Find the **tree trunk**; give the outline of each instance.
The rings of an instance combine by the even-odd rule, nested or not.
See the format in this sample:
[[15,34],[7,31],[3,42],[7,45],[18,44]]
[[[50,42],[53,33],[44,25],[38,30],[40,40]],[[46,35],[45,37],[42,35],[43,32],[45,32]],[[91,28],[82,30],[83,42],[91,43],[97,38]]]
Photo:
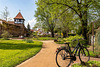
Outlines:
[[82,22],[82,34],[85,40],[86,39],[87,41],[87,22]]
[[52,37],[54,37],[54,32],[51,32]]
[[87,19],[87,9],[84,13],[83,17],[84,19],[82,23],[82,28],[83,26],[82,30],[82,34],[86,40],[88,39],[87,32],[88,34],[87,27],[87,22],[88,24]]
[[54,37],[54,31],[51,31],[51,36]]
[[82,23],[82,34],[85,40],[86,39],[87,41],[87,31],[88,33],[87,28],[87,22],[88,24],[87,19],[87,12],[86,10],[82,16],[82,13],[80,13],[81,17],[80,15],[80,19]]
[[66,38],[67,36],[67,32],[65,31],[63,31],[63,38]]

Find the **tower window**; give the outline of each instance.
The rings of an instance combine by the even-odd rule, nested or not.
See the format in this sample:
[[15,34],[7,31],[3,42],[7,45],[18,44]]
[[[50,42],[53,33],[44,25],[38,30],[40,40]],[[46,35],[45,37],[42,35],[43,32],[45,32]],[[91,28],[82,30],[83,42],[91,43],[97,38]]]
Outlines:
[[23,20],[20,21],[23,22]]
[[21,22],[21,19],[19,19],[19,22]]
[[17,22],[20,20],[16,19]]

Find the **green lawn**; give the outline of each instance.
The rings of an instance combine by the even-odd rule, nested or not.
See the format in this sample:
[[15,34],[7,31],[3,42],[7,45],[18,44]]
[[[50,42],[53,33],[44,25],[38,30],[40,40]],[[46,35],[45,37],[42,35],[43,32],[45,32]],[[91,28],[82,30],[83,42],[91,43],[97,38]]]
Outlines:
[[33,56],[38,52],[39,52],[42,46],[42,42],[35,41],[32,43],[27,43],[26,41],[16,40],[0,40],[0,67],[13,67],[19,64],[29,58]]
[[72,65],[72,67],[100,67],[100,61],[90,61],[85,64],[87,65],[77,64]]
[[[96,52],[92,53],[94,52],[89,50],[90,56],[93,57],[97,57],[100,55],[100,51],[98,52]],[[99,58],[100,58],[100,57],[99,57]]]
[[64,44],[64,42],[62,41],[58,41],[60,42],[56,42],[54,43],[60,44]]
[[49,37],[39,37],[37,38],[33,38],[33,40],[53,40],[57,38]]

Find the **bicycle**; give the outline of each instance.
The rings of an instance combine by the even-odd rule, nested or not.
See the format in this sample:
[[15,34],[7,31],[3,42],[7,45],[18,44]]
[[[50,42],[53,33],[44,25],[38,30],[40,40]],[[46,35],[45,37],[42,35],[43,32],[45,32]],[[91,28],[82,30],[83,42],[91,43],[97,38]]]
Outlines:
[[[60,48],[57,48],[57,51],[56,51],[57,53],[56,53],[56,63],[58,65],[58,67],[69,67],[71,63],[71,62],[76,61],[76,55],[77,55],[77,52],[78,52],[78,55],[81,62],[81,63],[85,63],[88,62],[90,60],[90,55],[88,49],[81,44],[81,45],[79,41],[80,39],[78,39],[78,42],[77,45],[75,47],[72,52],[70,46],[69,46],[69,43],[64,43],[64,44],[67,44],[68,46],[67,47],[60,47]],[[76,41],[76,39],[72,41]],[[76,51],[75,50],[76,50]],[[78,51],[79,50],[79,51]]]

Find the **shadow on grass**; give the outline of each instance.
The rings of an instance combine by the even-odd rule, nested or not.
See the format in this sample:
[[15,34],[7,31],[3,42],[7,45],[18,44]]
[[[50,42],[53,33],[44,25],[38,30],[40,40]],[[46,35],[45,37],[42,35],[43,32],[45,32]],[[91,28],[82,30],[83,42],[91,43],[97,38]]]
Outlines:
[[0,43],[0,49],[2,49],[7,50],[5,49],[10,50],[8,49],[15,50],[15,49],[22,50],[26,49],[35,48],[42,47],[42,45],[29,44],[21,43],[13,44],[15,43]]

